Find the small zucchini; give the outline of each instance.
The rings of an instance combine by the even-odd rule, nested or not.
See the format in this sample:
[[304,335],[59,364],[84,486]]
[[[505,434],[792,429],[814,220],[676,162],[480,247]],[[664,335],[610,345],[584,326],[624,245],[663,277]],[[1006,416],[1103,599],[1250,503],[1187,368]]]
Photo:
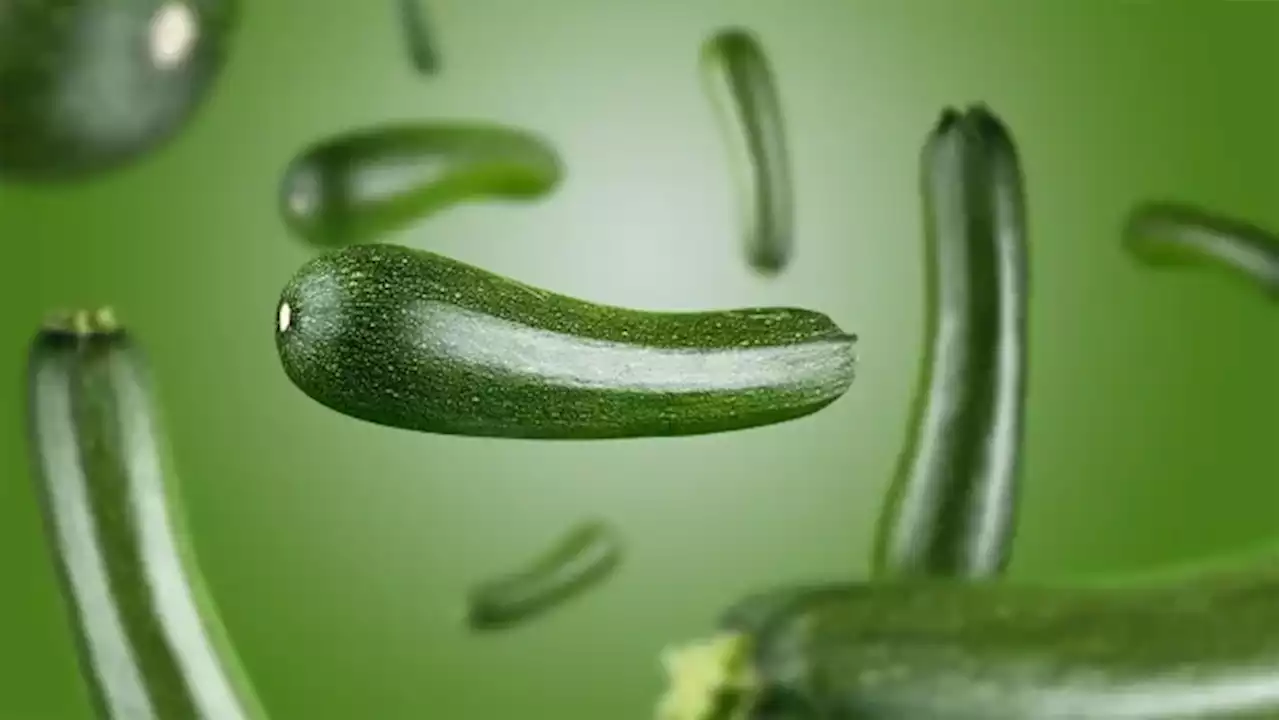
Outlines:
[[1219,266],[1255,282],[1270,299],[1275,300],[1277,295],[1277,239],[1275,234],[1245,223],[1215,215],[1193,206],[1163,202],[1141,204],[1130,213],[1125,230],[1125,245],[1133,256],[1152,266],[1173,266],[1201,264]]
[[922,156],[923,192],[926,212],[927,348],[910,434],[880,522],[873,563],[877,576],[991,577],[1001,573],[1009,560],[1015,527],[1025,399],[1028,288],[1027,241],[1022,172],[1013,140],[1000,119],[979,105],[961,113],[948,108],[929,137]]
[[665,663],[673,674],[671,692],[659,707],[659,720],[798,720],[802,719],[913,720],[1216,720],[1275,717],[1280,704],[1280,666],[1277,662],[1277,577],[1274,557],[1250,571],[1217,572],[1158,585],[1068,589],[926,579],[884,583],[847,583],[776,590],[749,598],[728,614],[720,635],[669,653]]
[[734,430],[781,422],[814,413],[841,397],[854,380],[856,338],[819,313],[801,309],[771,308],[689,313],[653,313],[599,305],[537,289],[433,253],[378,244],[349,247],[314,258],[302,267],[284,290],[277,311],[276,343],[283,368],[294,384],[317,402],[346,415],[387,426],[441,434],[519,438],[576,439],[690,435]]
[[107,312],[75,312],[48,324],[36,337],[30,350],[28,413],[32,459],[45,527],[76,637],[79,663],[98,716],[104,720],[261,720],[266,717],[242,672],[207,593],[190,547],[158,420],[151,405],[150,386],[141,352]]
[[576,526],[526,569],[518,573],[485,582],[473,589],[469,597],[468,621],[472,630],[481,631],[507,629],[538,616],[600,584],[616,570],[622,559],[623,544],[615,529],[600,521],[588,521]]
[[751,267],[764,275],[774,275],[784,269],[792,257],[794,241],[794,191],[782,104],[772,68],[759,38],[745,28],[725,28],[712,35],[702,46],[700,63],[706,92],[719,118],[742,211],[746,258]]
[[396,0],[400,25],[410,63],[417,72],[425,76],[435,75],[440,71],[441,61],[427,9],[423,7],[425,0]]
[[482,199],[535,200],[552,192],[564,176],[561,161],[552,147],[542,138],[523,130],[482,123],[388,124],[337,134],[303,149],[284,171],[280,188],[281,213],[290,230],[313,247],[330,248],[375,241],[414,222],[463,203]]

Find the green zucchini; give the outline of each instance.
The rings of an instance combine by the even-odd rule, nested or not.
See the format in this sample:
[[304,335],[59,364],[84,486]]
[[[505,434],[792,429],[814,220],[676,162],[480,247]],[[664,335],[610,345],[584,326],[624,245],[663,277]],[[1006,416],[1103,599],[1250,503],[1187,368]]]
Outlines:
[[468,607],[468,622],[473,630],[482,631],[506,629],[540,615],[600,584],[616,570],[622,559],[623,546],[620,536],[607,524],[597,520],[578,524],[524,571],[483,583],[471,591]]
[[338,134],[305,148],[284,171],[280,191],[281,212],[288,227],[299,237],[313,246],[328,248],[373,241],[460,203],[480,199],[533,200],[549,194],[560,182],[564,171],[557,155],[546,141],[526,131],[479,123],[391,124]]
[[783,111],[773,71],[759,38],[744,28],[726,28],[716,33],[704,43],[701,53],[701,65],[704,87],[719,118],[744,217],[743,228],[747,260],[754,269],[765,274],[775,274],[784,269],[794,253],[794,193]]
[[672,436],[728,431],[786,421],[814,413],[838,399],[854,381],[856,336],[843,332],[825,315],[803,309],[771,308],[681,313],[644,312],[594,304],[540,290],[436,254],[388,244],[351,246],[308,261],[284,289],[277,311],[277,347],[284,371],[294,384],[317,402],[346,415],[387,426],[440,434],[544,439]]
[[29,0],[0,3],[0,180],[49,181],[79,179],[113,169],[157,149],[184,126],[211,91],[227,55],[239,12],[235,0]]
[[1125,228],[1125,246],[1136,258],[1152,266],[1175,266],[1189,264],[1217,265],[1253,281],[1274,301],[1277,295],[1277,239],[1275,234],[1251,225],[1211,214],[1201,209],[1186,205],[1161,202],[1141,204],[1131,212]]
[[433,75],[439,72],[441,63],[426,9],[424,6],[425,0],[396,0],[401,29],[410,62],[416,71],[423,75]]
[[46,530],[77,641],[79,663],[98,717],[104,720],[260,720],[266,716],[246,680],[208,596],[184,528],[184,521],[157,417],[151,405],[150,383],[141,351],[107,312],[75,312],[49,323],[36,337],[30,350],[28,416],[33,467]]
[[921,159],[926,216],[926,272],[928,296],[927,348],[911,431],[880,522],[872,568],[881,576],[991,577],[1001,573],[1009,560],[1015,527],[1025,398],[1027,311],[1027,246],[1022,173],[1015,145],[1003,123],[981,105],[962,114],[948,108],[927,142]]
[[1275,717],[1280,704],[1280,667],[1277,663],[1277,589],[1276,558],[1248,571],[1219,571],[1159,585],[1067,589],[925,578],[884,583],[844,583],[780,589],[749,598],[728,613],[719,636],[668,654],[673,690],[660,706],[659,720],[798,720],[802,719],[915,720],[1165,720]]

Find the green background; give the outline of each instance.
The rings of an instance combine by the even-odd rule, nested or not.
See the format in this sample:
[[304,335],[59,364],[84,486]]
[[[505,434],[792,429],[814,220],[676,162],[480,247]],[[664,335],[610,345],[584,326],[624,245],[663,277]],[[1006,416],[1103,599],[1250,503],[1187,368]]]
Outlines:
[[[234,55],[211,101],[186,132],[160,154],[98,182],[56,189],[0,188],[0,626],[0,719],[83,720],[88,713],[27,473],[22,424],[24,351],[34,326],[50,307],[111,302],[151,352],[204,570],[263,700],[276,719],[646,718],[662,684],[656,654],[668,642],[704,633],[718,611],[741,594],[770,584],[866,571],[874,520],[902,442],[922,344],[921,225],[916,181],[918,147],[942,105],[986,100],[1007,120],[1020,143],[1028,184],[1034,277],[1025,497],[1013,574],[1024,579],[1126,574],[1276,544],[1275,413],[1276,308],[1247,286],[1215,273],[1139,269],[1119,250],[1117,230],[1128,207],[1147,198],[1181,199],[1276,228],[1276,3],[981,3],[457,1],[432,5],[445,72],[426,80],[406,62],[390,3],[331,0],[248,1]],[[821,309],[861,336],[861,375],[846,398],[816,416],[771,428],[689,439],[545,443],[434,437],[362,424],[322,409],[291,386],[278,365],[272,338],[277,292],[311,252],[286,234],[276,214],[276,179],[297,148],[330,133],[388,120],[467,117],[522,125],[551,137],[568,163],[567,183],[544,204],[459,207],[395,238],[568,294],[615,304],[666,310],[789,303]],[[743,265],[721,141],[696,73],[699,42],[726,22],[757,29],[774,63],[789,125],[798,195],[797,259],[778,281],[758,280]],[[630,561],[598,592],[513,633],[472,638],[459,626],[463,590],[474,580],[518,565],[572,522],[590,514],[614,520],[630,540]]]

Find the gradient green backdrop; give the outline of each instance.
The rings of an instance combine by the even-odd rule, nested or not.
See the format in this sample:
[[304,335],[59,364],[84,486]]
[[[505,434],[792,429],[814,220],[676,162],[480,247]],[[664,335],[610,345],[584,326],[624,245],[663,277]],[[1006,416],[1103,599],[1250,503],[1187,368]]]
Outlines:
[[[253,0],[218,92],[186,133],[157,156],[100,182],[53,190],[0,187],[0,719],[83,720],[88,714],[27,474],[22,425],[24,347],[43,312],[58,305],[112,303],[150,349],[205,571],[264,702],[277,720],[645,719],[662,683],[656,656],[665,643],[704,632],[718,611],[742,593],[774,583],[865,572],[874,519],[901,445],[922,342],[921,230],[916,183],[918,146],[943,104],[986,100],[1010,123],[1021,146],[1029,188],[1034,282],[1025,500],[1013,574],[1023,578],[1118,575],[1276,544],[1276,468],[1276,308],[1247,286],[1216,274],[1138,269],[1118,248],[1117,228],[1131,203],[1153,197],[1187,200],[1276,228],[1277,6],[1272,2],[709,2],[467,1],[432,3],[445,69],[436,79],[416,76],[405,59],[389,1]],[[820,308],[863,337],[861,376],[847,397],[820,414],[782,426],[694,439],[547,443],[431,437],[364,424],[326,411],[292,388],[278,365],[272,338],[276,294],[310,251],[285,234],[274,209],[277,176],[296,148],[327,134],[385,120],[474,118],[525,125],[556,141],[570,168],[566,185],[545,204],[458,208],[396,238],[572,295],[620,305],[676,309],[789,303]],[[779,281],[758,280],[745,269],[734,234],[735,213],[717,131],[695,73],[700,40],[723,22],[757,28],[775,64],[790,131],[798,193],[798,257]],[[459,627],[462,593],[471,581],[518,564],[573,521],[591,514],[613,519],[630,539],[630,559],[613,581],[571,607],[511,633],[472,639]]]

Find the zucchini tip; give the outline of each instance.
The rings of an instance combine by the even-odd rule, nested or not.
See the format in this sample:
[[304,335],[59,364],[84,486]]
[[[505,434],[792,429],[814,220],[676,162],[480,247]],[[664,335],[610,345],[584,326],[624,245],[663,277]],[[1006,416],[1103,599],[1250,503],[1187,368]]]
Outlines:
[[669,681],[667,693],[660,699],[655,712],[655,720],[744,720],[744,714],[751,705],[758,691],[759,683],[751,664],[752,642],[747,635],[736,632],[725,632],[704,640],[669,648],[663,652],[661,661]]
[[112,335],[120,332],[122,327],[113,309],[109,306],[104,306],[94,309],[63,310],[52,313],[46,317],[42,325],[42,330],[49,333],[81,337],[87,337],[95,335]]

